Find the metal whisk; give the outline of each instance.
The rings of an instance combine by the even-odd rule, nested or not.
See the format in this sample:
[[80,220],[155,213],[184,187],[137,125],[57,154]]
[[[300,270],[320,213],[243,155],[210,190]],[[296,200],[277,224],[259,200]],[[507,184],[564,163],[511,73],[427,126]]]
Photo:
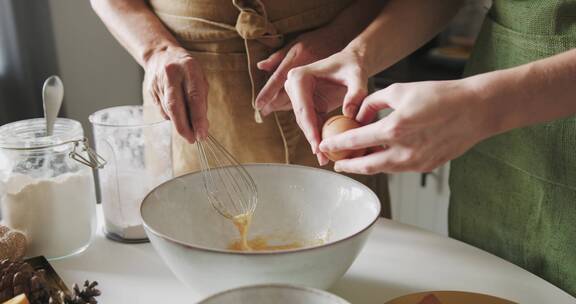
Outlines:
[[257,188],[254,181],[246,169],[215,139],[210,134],[206,139],[197,141],[196,146],[198,151],[205,189],[210,203],[221,215],[232,220],[236,219],[240,216],[251,216],[256,207],[257,201]]

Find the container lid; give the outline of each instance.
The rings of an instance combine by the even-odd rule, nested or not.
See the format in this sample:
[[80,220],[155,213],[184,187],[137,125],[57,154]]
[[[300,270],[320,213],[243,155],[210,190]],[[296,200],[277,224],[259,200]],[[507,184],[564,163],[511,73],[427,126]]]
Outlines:
[[94,126],[119,128],[144,127],[164,123],[169,123],[169,120],[164,119],[157,116],[145,117],[144,111],[144,107],[140,105],[135,105],[131,106],[120,106],[112,107],[100,110],[90,115],[89,120]]
[[81,124],[75,120],[64,118],[59,118],[55,121],[53,135],[46,137],[45,118],[32,119],[17,121],[0,126],[0,148],[7,149],[33,149],[46,148],[56,146],[74,141],[82,140],[84,136]]

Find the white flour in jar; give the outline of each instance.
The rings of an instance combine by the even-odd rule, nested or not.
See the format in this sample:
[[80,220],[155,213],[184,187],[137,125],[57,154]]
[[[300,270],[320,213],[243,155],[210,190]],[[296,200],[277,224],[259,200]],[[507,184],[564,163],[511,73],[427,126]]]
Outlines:
[[90,170],[76,173],[66,173],[51,179],[35,179],[29,176],[21,174],[13,174],[6,180],[0,181],[0,191],[3,195],[0,199],[2,221],[5,226],[25,232],[28,241],[27,256],[43,255],[49,258],[63,257],[77,252],[85,248],[89,245],[96,224],[95,213],[96,202],[93,179]]

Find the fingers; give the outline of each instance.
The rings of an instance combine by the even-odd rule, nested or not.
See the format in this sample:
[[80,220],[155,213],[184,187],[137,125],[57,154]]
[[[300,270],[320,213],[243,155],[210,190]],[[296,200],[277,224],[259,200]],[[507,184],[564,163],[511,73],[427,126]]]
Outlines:
[[387,140],[390,141],[391,139],[384,130],[381,122],[376,122],[371,124],[344,132],[325,139],[324,139],[320,145],[320,151],[325,152],[329,152],[347,150],[354,150],[378,146],[385,144]]
[[282,89],[273,100],[261,109],[261,115],[266,116],[273,112],[280,111],[287,111],[291,109],[292,109],[292,105],[288,96],[285,90],[283,89]]
[[318,126],[318,119],[314,107],[313,95],[315,84],[315,79],[311,74],[307,73],[301,68],[295,68],[290,71],[285,86],[286,91],[292,103],[297,122],[311,146],[311,148],[314,154],[318,154],[319,152],[318,146],[320,142],[320,134]]
[[343,115],[350,117],[355,117],[357,113],[359,107],[363,100],[367,94],[367,84],[363,78],[359,77],[351,77],[346,80],[347,92],[344,98],[343,107]]
[[370,95],[363,100],[357,115],[356,116],[356,120],[362,124],[368,124],[372,122],[376,118],[379,111],[390,107],[386,100],[386,90],[385,89],[376,92]]
[[[261,90],[257,97],[255,101],[257,109],[262,109],[274,99],[280,92],[283,89],[285,81],[286,81],[288,72],[295,64],[294,60],[294,55],[291,51],[285,56],[284,54],[276,56],[281,62],[278,67],[271,76]],[[274,54],[280,54],[279,52]]]
[[258,69],[265,71],[270,72],[274,71],[282,61],[286,55],[288,48],[284,47],[271,55],[266,59],[259,62],[257,64]]
[[172,121],[178,133],[185,138],[188,142],[193,143],[195,142],[195,137],[189,120],[184,97],[182,84],[169,80],[165,82],[164,89],[165,96],[162,104],[166,113]]
[[370,175],[378,173],[393,173],[410,171],[415,172],[430,172],[447,162],[451,158],[447,158],[445,153],[434,151],[427,153],[423,153],[416,148],[408,146],[404,146],[396,145],[397,146],[386,147],[376,152],[357,158],[341,160],[336,162],[334,167],[335,171]]
[[384,172],[391,173],[403,171],[402,166],[398,162],[394,160],[395,152],[394,150],[389,149],[387,150],[383,150],[361,157],[337,161],[334,166],[334,170],[338,172],[344,172],[367,175],[371,175]]
[[186,78],[185,85],[186,100],[188,103],[188,108],[190,111],[190,116],[193,130],[196,139],[203,139],[207,137],[208,133],[207,104],[207,99],[208,85],[204,77],[202,72],[197,69],[194,71],[190,69]]
[[329,160],[325,154],[320,152],[316,154],[318,161],[318,163],[321,165],[319,166],[324,166],[328,164],[329,162]]
[[153,85],[149,92],[155,105],[156,105],[163,119],[168,120],[170,120],[169,116],[166,113],[162,105],[162,99],[156,85]]

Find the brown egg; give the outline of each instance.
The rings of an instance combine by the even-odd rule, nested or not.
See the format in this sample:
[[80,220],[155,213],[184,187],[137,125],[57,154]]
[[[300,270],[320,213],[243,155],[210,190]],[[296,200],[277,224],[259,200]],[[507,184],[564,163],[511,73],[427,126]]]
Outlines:
[[[344,132],[351,129],[357,128],[361,126],[358,122],[351,118],[347,117],[343,115],[338,115],[330,118],[324,123],[322,130],[322,138],[324,139]],[[366,149],[362,149],[358,150],[344,150],[335,152],[325,153],[330,160],[335,161],[349,158],[353,158],[362,156],[366,153]]]

